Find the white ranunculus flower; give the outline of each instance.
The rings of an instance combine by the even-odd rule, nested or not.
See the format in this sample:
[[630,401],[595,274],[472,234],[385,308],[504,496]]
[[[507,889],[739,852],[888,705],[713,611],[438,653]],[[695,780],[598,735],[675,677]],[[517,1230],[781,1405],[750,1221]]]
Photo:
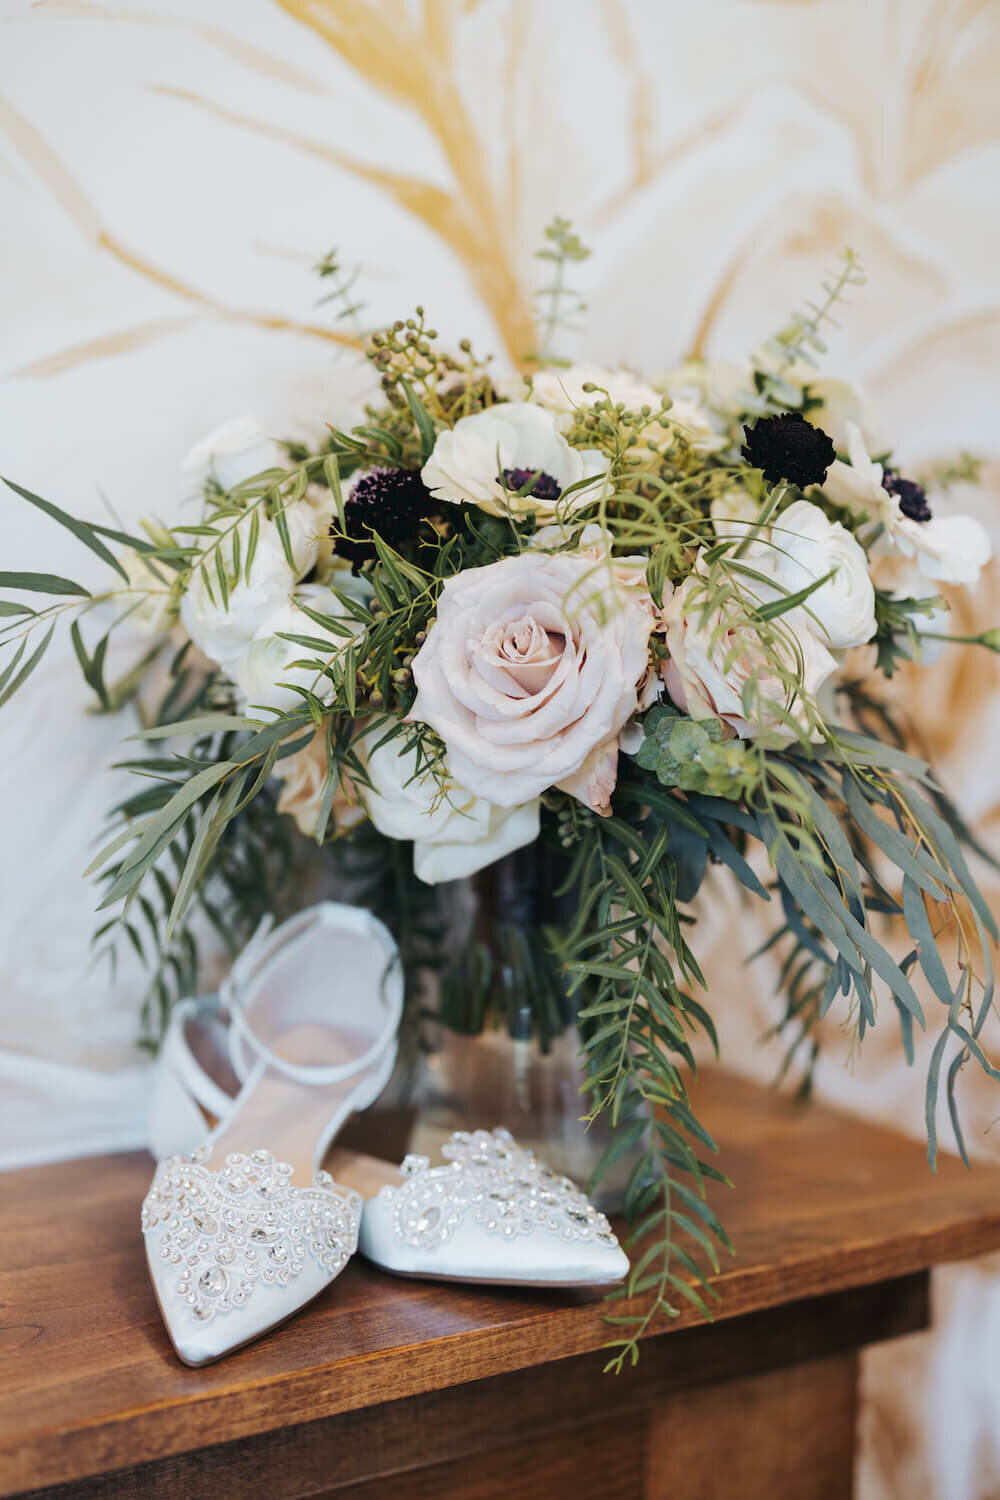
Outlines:
[[[510,402],[460,418],[454,428],[440,431],[433,452],[421,471],[424,483],[436,498],[455,503],[473,503],[494,515],[523,515],[533,512],[542,519],[556,515],[557,510],[572,511],[598,498],[608,465],[600,451],[572,448],[562,435],[557,415],[531,402]],[[581,480],[593,481],[559,506],[560,495]],[[517,493],[535,473],[537,477],[534,494],[519,497]]]
[[976,582],[980,572],[992,555],[991,542],[985,529],[975,517],[961,514],[942,515],[920,520],[905,514],[899,496],[885,487],[883,466],[870,459],[860,429],[848,423],[848,448],[851,464],[837,460],[831,465],[822,489],[835,503],[866,511],[883,524],[885,543],[888,547],[915,561],[924,577],[949,583],[968,584]]
[[[694,719],[719,718],[740,738],[751,738],[765,730],[790,738],[790,730],[781,718],[780,709],[800,723],[806,718],[800,692],[790,693],[767,659],[757,629],[743,606],[734,603],[717,607],[704,618],[705,589],[703,580],[693,575],[678,587],[662,612],[669,655],[662,668],[668,692],[674,703]],[[790,631],[801,654],[801,692],[814,703],[823,684],[836,669],[836,660],[811,630],[808,618],[800,607],[781,617],[777,641]],[[785,668],[796,673],[800,670],[793,647],[789,641],[779,647]],[[747,718],[743,691],[752,683],[756,690],[755,717]]]
[[[628,410],[637,411],[648,405],[653,413],[659,409],[662,399],[660,393],[626,369],[609,369],[596,365],[578,365],[566,369],[543,368],[532,376],[531,399],[550,410],[565,413],[590,407],[607,397],[614,404],[623,403]],[[583,386],[590,383],[599,388],[593,391],[584,391]]]
[[698,402],[682,395],[670,392],[672,404],[662,421],[666,427],[674,426],[680,430],[687,441],[696,451],[710,452],[726,446],[726,436],[716,430],[708,410]]
[[[533,375],[531,388],[520,376],[501,385],[501,391],[516,400],[532,400],[550,410],[564,415],[590,407],[607,398],[615,405],[622,403],[629,411],[640,411],[646,405],[655,414],[662,404],[664,394],[626,369],[609,369],[596,365],[580,365],[565,369],[542,369]],[[725,438],[714,429],[709,412],[701,403],[687,395],[668,391],[673,404],[663,419],[646,427],[640,440],[667,443],[672,439],[671,427],[679,428],[689,443],[698,450],[709,451],[725,445]],[[584,390],[586,383],[597,387],[592,392]]]
[[451,775],[470,790],[508,807],[527,802],[554,785],[606,812],[616,773],[619,732],[638,708],[638,687],[647,671],[652,616],[610,573],[588,556],[528,552],[459,574],[446,581],[439,598],[437,618],[412,666],[418,693],[410,718],[433,726],[445,743]]
[[253,417],[243,416],[228,421],[213,431],[192,448],[183,461],[182,470],[195,476],[199,485],[212,476],[222,489],[228,492],[244,481],[265,470],[288,467],[287,457],[277,443],[266,435]]
[[789,594],[795,593],[832,571],[835,575],[808,597],[804,606],[820,639],[833,649],[846,649],[866,643],[876,631],[874,588],[869,574],[867,556],[858,542],[840,523],[830,521],[820,507],[803,500],[794,503],[779,515],[771,527],[769,554],[775,576]]
[[[283,638],[287,634],[309,635],[318,638],[322,631],[298,605],[302,602],[315,611],[348,621],[356,637],[364,627],[348,615],[344,606],[326,585],[310,584],[299,588],[264,619],[232,671],[234,681],[245,697],[247,707],[285,711],[303,706],[304,701],[293,685],[308,689],[324,704],[333,696],[334,685],[323,673],[302,667],[291,667],[291,663],[320,656],[318,652]],[[364,578],[342,579],[337,581],[341,590],[366,603],[374,595],[371,586]],[[326,662],[331,663],[350,645],[349,637],[331,637]]]
[[430,884],[467,877],[517,849],[535,841],[540,831],[540,805],[538,799],[511,807],[500,807],[451,781],[445,795],[429,770],[417,777],[416,747],[399,736],[379,746],[386,730],[380,725],[365,735],[359,746],[373,787],[360,789],[372,822],[385,837],[414,842],[414,869],[418,878]]
[[716,537],[743,541],[759,517],[760,507],[742,487],[734,485],[712,499],[709,511]]
[[[200,567],[195,568],[181,604],[181,618],[194,643],[230,675],[263,622],[288,600],[297,580],[311,569],[318,551],[318,527],[315,512],[304,500],[288,508],[285,512],[295,567],[288,564],[275,521],[261,517],[255,555],[247,579],[246,568],[253,513],[249,511],[234,525],[228,520],[219,524],[232,527],[218,546],[229,585],[228,603],[223,601],[216,573],[214,555],[207,560],[211,588],[207,585]],[[238,555],[234,550],[236,536],[239,540]],[[234,562],[240,563],[238,579]]]

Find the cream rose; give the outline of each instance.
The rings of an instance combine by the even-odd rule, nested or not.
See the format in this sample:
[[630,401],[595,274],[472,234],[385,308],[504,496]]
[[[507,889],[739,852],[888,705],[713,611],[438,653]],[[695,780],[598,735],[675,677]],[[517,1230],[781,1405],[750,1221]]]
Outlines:
[[[572,448],[563,436],[557,415],[533,403],[512,401],[460,418],[453,428],[439,432],[432,454],[422,469],[423,482],[436,498],[455,503],[472,503],[497,516],[534,514],[543,519],[580,508],[598,498],[608,467],[603,455],[595,450]],[[584,480],[591,481],[560,504],[566,490]],[[536,474],[533,494],[517,494]]]
[[[321,801],[326,784],[328,768],[325,729],[318,729],[302,749],[275,762],[273,776],[283,784],[277,806],[279,813],[290,815],[302,833],[313,837],[317,832]],[[345,830],[364,820],[367,814],[352,783],[341,773],[331,807],[331,819],[336,829]]]
[[[779,709],[802,723],[805,711],[800,694],[790,693],[771,666],[761,644],[758,632],[743,606],[733,602],[715,608],[704,619],[705,581],[693,575],[683,582],[666,605],[663,616],[668,657],[662,668],[667,690],[674,703],[694,719],[717,717],[741,738],[753,738],[765,729],[790,737]],[[784,666],[792,673],[802,672],[802,693],[812,701],[836,668],[836,660],[811,631],[807,615],[799,609],[788,612],[779,622],[783,632],[792,632],[802,659],[798,662],[791,642],[778,646]],[[754,683],[756,699],[753,719],[747,716],[743,692]]]
[[503,808],[450,781],[444,792],[428,769],[418,776],[416,746],[399,736],[381,745],[385,728],[381,725],[364,736],[359,747],[373,786],[361,790],[372,822],[387,837],[414,842],[414,871],[418,878],[430,884],[467,877],[517,849],[535,841],[540,832],[540,805],[537,798],[523,805]]
[[648,642],[654,622],[649,613],[593,559],[568,553],[550,555],[532,551],[449,578],[439,598],[437,618],[412,666],[418,693],[410,718],[433,726],[445,743],[451,775],[471,791],[508,808],[532,799],[555,785],[605,812],[615,783],[619,734],[638,706],[638,688],[648,666]]
[[822,642],[835,649],[846,649],[867,643],[876,632],[875,593],[868,569],[868,560],[863,548],[840,523],[831,522],[818,506],[798,500],[779,515],[770,528],[768,549],[775,576],[788,593],[794,593],[832,572],[833,576],[810,595],[803,606]]

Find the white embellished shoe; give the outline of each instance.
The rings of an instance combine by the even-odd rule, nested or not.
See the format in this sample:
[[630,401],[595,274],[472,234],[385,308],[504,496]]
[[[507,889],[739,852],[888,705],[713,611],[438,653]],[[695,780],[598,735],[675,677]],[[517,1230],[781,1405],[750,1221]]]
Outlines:
[[615,1285],[629,1274],[629,1261],[606,1219],[570,1179],[555,1173],[529,1151],[520,1148],[508,1131],[455,1132],[441,1151],[447,1162],[433,1168],[426,1156],[408,1156],[392,1180],[364,1203],[359,1245],[361,1253],[386,1270],[400,1275],[479,1283],[563,1287]]
[[[374,1158],[336,1150],[330,1164],[338,1182],[364,1201],[357,1248],[372,1262],[397,1275],[488,1284],[564,1287],[604,1286],[618,1283],[629,1274],[629,1262],[607,1220],[570,1179],[554,1172],[502,1130],[455,1133],[442,1149],[445,1165],[431,1166],[428,1157],[408,1156],[399,1169]],[[216,1021],[218,1003],[210,998],[178,1007],[161,1051],[151,1110],[151,1146],[187,1152],[203,1135],[203,1118],[194,1100],[214,1114],[231,1109],[231,1100],[196,1060],[191,1036],[200,1029],[203,1047]]]
[[[153,1091],[152,1142],[173,1152],[159,1164],[142,1210],[142,1226],[153,1284],[173,1345],[183,1362],[197,1367],[226,1355],[289,1318],[331,1284],[357,1249],[362,1196],[338,1184],[320,1167],[328,1147],[349,1114],[370,1105],[386,1085],[395,1061],[404,987],[396,945],[380,921],[361,908],[322,903],[252,942],[236,962],[222,998],[230,1014],[229,1049],[233,1068],[242,1085],[235,1099],[224,1093],[195,1059],[184,1033],[201,1002],[189,1002],[172,1024]],[[221,1118],[209,1136],[194,1099]]]

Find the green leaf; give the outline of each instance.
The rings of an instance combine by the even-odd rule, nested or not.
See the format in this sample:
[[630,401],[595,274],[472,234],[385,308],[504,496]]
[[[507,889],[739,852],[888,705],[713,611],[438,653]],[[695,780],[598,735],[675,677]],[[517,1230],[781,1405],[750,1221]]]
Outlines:
[[84,679],[98,698],[103,709],[107,711],[111,707],[103,675],[103,669],[108,641],[108,633],[101,639],[92,657],[87,653],[78,621],[74,620],[71,626],[71,640],[81,668]]
[[224,761],[210,765],[184,783],[163,808],[153,816],[137,845],[123,865],[117,878],[98,909],[104,909],[135,889],[145,873],[176,835],[178,826],[198,799],[236,769],[235,762]]
[[211,733],[254,729],[256,724],[242,717],[222,713],[206,715],[190,719],[156,725],[127,736],[127,740],[144,741],[168,738],[178,735],[189,734],[199,736]]
[[752,868],[731,842],[723,833],[721,829],[716,827],[711,830],[709,838],[709,847],[719,860],[730,868],[744,886],[764,901],[770,901],[770,894],[761,883]]
[[955,1096],[955,1086],[959,1072],[967,1057],[966,1052],[959,1052],[954,1058],[949,1068],[947,1077],[946,1094],[953,1131],[961,1159],[967,1168],[970,1164],[958,1111],[957,1100]]
[[83,872],[84,878],[90,877],[103,867],[113,855],[126,845],[139,837],[151,820],[151,816],[132,822],[103,847]]
[[297,711],[261,728],[243,745],[233,752],[232,760],[235,765],[244,765],[264,754],[294,731],[299,730],[309,723],[311,715]]
[[748,611],[748,617],[763,623],[777,618],[801,604],[833,577],[833,570],[801,589]]
[[343,532],[345,525],[345,513],[339,461],[335,452],[324,456],[323,471],[333,497],[337,513],[339,527]]
[[[405,559],[382,539],[377,532],[372,532],[372,538],[379,557],[391,574],[400,574],[422,591],[429,582],[429,576]],[[405,597],[407,591],[400,589],[401,595]]]
[[13,679],[8,682],[8,674],[20,659],[24,644],[15,656],[14,660],[0,677],[0,706],[7,702],[32,673],[40,662],[51,640],[55,626],[54,622],[50,626],[44,638],[28,660]]
[[940,1071],[946,1046],[950,1033],[945,1028],[934,1047],[929,1064],[925,1092],[925,1124],[927,1136],[927,1155],[930,1168],[936,1172],[937,1162],[937,1139],[936,1116]]
[[960,882],[962,889],[994,942],[998,941],[998,931],[995,919],[971,875],[954,831],[925,801],[909,788],[899,788],[904,800],[918,821],[938,845],[944,858]]
[[12,490],[72,532],[82,543],[116,571],[126,582],[130,582],[127,572],[111,551],[99,540],[94,527],[68,514],[52,503],[23,488],[13,481],[4,477],[3,482]]
[[403,448],[397,437],[382,427],[371,425],[357,425],[352,430],[376,445],[381,445],[392,458],[401,459],[403,452]]
[[119,530],[96,523],[91,523],[91,530],[101,536],[117,542],[141,554],[151,553],[157,550],[156,545],[148,540],[135,537]]
[[[900,870],[936,900],[945,901],[945,894],[940,885],[925,872],[914,856],[914,845],[894,828],[879,818],[864,797],[856,780],[849,770],[843,772],[843,787],[848,810],[858,826]],[[943,872],[942,878],[947,881],[947,873]]]
[[170,911],[164,936],[164,943],[168,943],[185,912],[225,829],[232,816],[243,784],[237,776],[224,791],[218,790],[201,814],[181,878],[178,884]]
[[398,377],[398,383],[404,394],[418,430],[421,442],[421,461],[426,462],[433,450],[436,439],[436,433],[433,422],[425,407],[413,390],[409,382],[404,377]]
[[71,595],[89,598],[93,596],[88,589],[70,580],[52,574],[28,572],[0,572],[0,588],[12,588],[56,595]]
[[907,928],[916,945],[916,951],[919,964],[938,999],[949,1009],[953,1000],[952,987],[938,951],[924,905],[916,885],[908,876],[904,876],[902,887],[903,910]]
[[296,564],[291,542],[287,519],[284,505],[275,507],[273,518],[277,529],[285,557],[290,567],[295,570]]
[[257,553],[260,534],[260,507],[254,507],[251,517],[247,545],[247,550],[244,568],[244,580],[249,584],[253,563]]

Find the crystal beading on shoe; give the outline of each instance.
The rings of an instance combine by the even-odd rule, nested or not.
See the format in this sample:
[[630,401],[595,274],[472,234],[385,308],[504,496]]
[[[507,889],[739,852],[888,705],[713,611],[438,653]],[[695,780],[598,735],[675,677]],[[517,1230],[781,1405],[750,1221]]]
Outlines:
[[203,1147],[188,1157],[174,1156],[160,1163],[142,1208],[142,1232],[158,1236],[160,1258],[177,1267],[176,1293],[189,1305],[192,1318],[201,1323],[245,1305],[258,1284],[288,1285],[300,1272],[309,1254],[333,1277],[339,1273],[357,1248],[362,1198],[356,1193],[337,1189],[329,1173],[316,1171],[311,1188],[300,1188],[291,1183],[292,1166],[276,1161],[269,1150],[229,1154],[219,1171],[206,1167],[212,1149]]
[[408,1180],[400,1187],[384,1186],[378,1196],[392,1203],[395,1235],[410,1248],[433,1250],[446,1242],[470,1209],[487,1232],[509,1238],[539,1230],[568,1239],[593,1239],[612,1246],[618,1243],[609,1223],[569,1178],[556,1174],[528,1150],[521,1148],[507,1130],[456,1132],[441,1152],[449,1164],[432,1168],[426,1156],[407,1156],[400,1168]]

